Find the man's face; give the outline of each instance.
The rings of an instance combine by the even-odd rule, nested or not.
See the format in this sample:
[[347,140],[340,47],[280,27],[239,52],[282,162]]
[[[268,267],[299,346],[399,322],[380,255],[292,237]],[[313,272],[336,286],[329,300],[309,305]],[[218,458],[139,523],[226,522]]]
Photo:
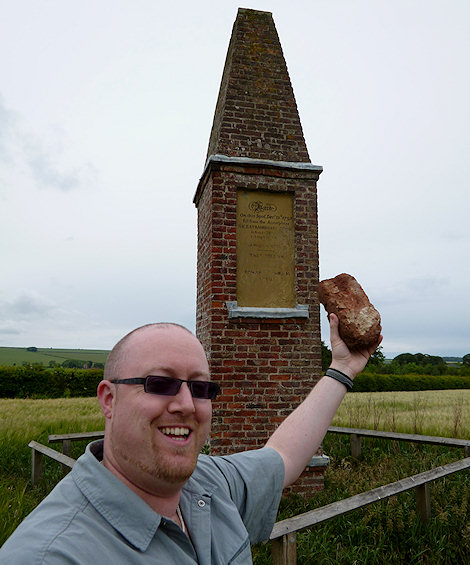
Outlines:
[[[211,400],[193,398],[186,383],[182,383],[181,388],[175,396],[165,396],[146,393],[143,385],[109,384],[114,393],[111,407],[109,411],[105,445],[105,464],[125,480],[141,489],[155,494],[163,487],[182,485],[191,475],[195,467],[198,455],[209,434],[212,410]],[[158,327],[144,328],[129,337],[119,375],[114,378],[144,377],[151,375],[174,377],[186,380],[209,380],[209,368],[202,346],[193,335],[181,328],[173,326]]]

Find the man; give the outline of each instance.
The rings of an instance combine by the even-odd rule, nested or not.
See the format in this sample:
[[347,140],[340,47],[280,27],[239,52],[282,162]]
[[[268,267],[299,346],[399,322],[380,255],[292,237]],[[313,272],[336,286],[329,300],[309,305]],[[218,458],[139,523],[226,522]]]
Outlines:
[[262,449],[221,457],[199,455],[210,431],[211,400],[218,393],[218,386],[210,381],[209,368],[202,345],[191,332],[176,324],[151,324],[131,332],[114,347],[107,360],[103,380],[98,387],[98,398],[106,420],[104,440],[90,444],[71,472],[25,520],[0,550],[0,562],[5,565],[112,564],[251,564],[250,544],[268,537],[275,520],[282,489],[296,480],[320,445],[337,408],[356,374],[362,370],[373,350],[351,353],[338,335],[338,318],[331,314],[332,371],[320,380],[306,399],[277,429]]

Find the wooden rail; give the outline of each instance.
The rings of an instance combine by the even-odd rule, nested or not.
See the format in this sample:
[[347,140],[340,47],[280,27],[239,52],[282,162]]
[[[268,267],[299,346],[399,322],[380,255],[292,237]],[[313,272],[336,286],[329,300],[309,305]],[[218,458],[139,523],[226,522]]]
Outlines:
[[351,453],[354,458],[359,458],[361,451],[361,437],[368,437],[410,442],[464,448],[464,457],[470,457],[470,440],[412,434],[363,429],[329,426],[328,432],[350,435],[351,439]]
[[53,434],[48,436],[48,443],[62,442],[62,453],[35,441],[31,441],[28,445],[32,450],[32,460],[31,481],[34,486],[42,475],[43,467],[43,454],[61,463],[64,472],[69,472],[76,460],[70,457],[72,441],[77,441],[99,439],[104,437],[104,431],[97,431],[95,432],[84,432],[64,434]]
[[273,565],[296,565],[296,532],[373,503],[401,493],[414,488],[416,492],[417,509],[420,519],[426,522],[430,519],[430,503],[428,483],[451,474],[470,468],[470,457],[469,457],[398,481],[330,504],[276,523],[269,539],[273,541]]
[[89,440],[100,439],[104,437],[104,431],[97,431],[95,432],[83,432],[64,434],[53,434],[48,436],[48,443],[62,442],[62,453],[70,456],[71,450],[71,441]]
[[41,477],[43,469],[43,454],[59,462],[69,470],[75,465],[75,460],[70,457],[51,448],[32,440],[28,445],[32,450],[32,462],[31,481],[33,486]]

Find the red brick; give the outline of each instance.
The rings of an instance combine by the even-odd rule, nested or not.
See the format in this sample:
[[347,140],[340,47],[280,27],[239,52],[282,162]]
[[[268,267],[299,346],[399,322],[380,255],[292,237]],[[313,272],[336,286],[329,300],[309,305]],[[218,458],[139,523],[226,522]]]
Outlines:
[[[208,353],[212,378],[222,386],[222,395],[213,403],[214,423],[211,439],[212,452],[220,454],[261,447],[286,415],[307,395],[316,379],[320,377],[321,355],[317,289],[318,279],[318,251],[316,185],[319,173],[311,170],[286,169],[280,166],[272,166],[213,162],[207,169],[199,185],[195,200],[198,211],[197,319],[197,333]],[[221,89],[207,156],[216,154],[279,161],[310,162],[285,62],[271,15],[267,13],[241,9],[234,27],[231,45],[223,81],[227,88]],[[295,214],[296,298],[298,303],[310,305],[310,317],[306,319],[228,319],[225,302],[236,300],[237,260],[236,254],[237,192],[238,188],[293,193]],[[291,491],[307,494],[322,486],[322,470],[304,475]],[[270,48],[270,58],[253,59],[252,36]],[[258,91],[262,84],[269,85],[270,89]],[[264,140],[260,148],[257,143],[258,138]]]

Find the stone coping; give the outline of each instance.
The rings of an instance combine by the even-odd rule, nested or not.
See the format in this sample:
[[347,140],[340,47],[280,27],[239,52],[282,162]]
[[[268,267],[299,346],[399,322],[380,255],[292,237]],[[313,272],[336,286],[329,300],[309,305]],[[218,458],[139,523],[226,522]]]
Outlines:
[[211,165],[216,163],[236,165],[246,165],[256,167],[268,167],[302,171],[311,171],[320,174],[323,170],[322,166],[313,164],[308,162],[301,162],[279,161],[264,159],[259,159],[246,157],[232,156],[228,156],[220,154],[213,154],[207,159],[203,173],[200,178],[196,191],[193,198],[193,202],[197,206],[200,194],[202,182]]
[[329,456],[325,455],[320,455],[322,456],[316,456],[312,457],[310,461],[307,463],[307,467],[326,467],[330,465],[330,460]]
[[249,307],[239,307],[236,301],[227,301],[226,304],[229,319],[232,318],[267,318],[271,319],[290,318],[309,318],[309,312],[308,305],[298,305],[294,308],[271,308]]

